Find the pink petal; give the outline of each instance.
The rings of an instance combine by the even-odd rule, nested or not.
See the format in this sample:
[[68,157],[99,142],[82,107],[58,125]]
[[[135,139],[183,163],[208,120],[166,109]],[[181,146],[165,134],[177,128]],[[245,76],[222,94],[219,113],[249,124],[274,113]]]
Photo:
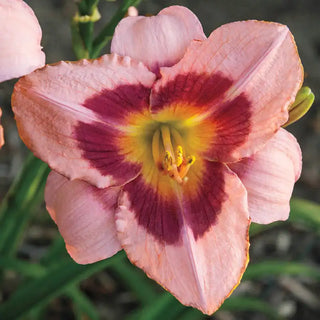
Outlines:
[[[188,182],[182,187],[167,189],[168,195],[155,194],[152,198],[152,193],[142,181],[137,179],[125,186],[116,215],[116,225],[120,241],[130,260],[145,271],[147,275],[155,280],[174,295],[184,304],[193,306],[208,314],[213,313],[229,295],[238,284],[246,267],[248,259],[248,230],[249,224],[246,191],[238,178],[222,164],[207,161],[204,166],[206,170],[199,185],[199,172],[190,173]],[[143,193],[144,205],[140,202]]]
[[224,162],[234,161],[249,156],[261,148],[275,133],[288,117],[288,107],[294,100],[297,92],[303,81],[303,71],[293,38],[287,27],[279,24],[255,21],[246,21],[227,24],[214,31],[206,41],[194,41],[178,64],[170,68],[161,68],[162,78],[157,82],[152,93],[151,102],[153,112],[158,113],[165,109],[170,108],[176,113],[182,113],[187,108],[192,107],[193,121],[200,125],[206,122],[205,126],[211,127],[211,141],[208,146],[205,156],[211,159],[217,159]]
[[280,220],[285,220],[288,218],[290,209],[289,202],[295,181],[300,177],[302,163],[301,158],[301,151],[299,145],[294,137],[284,129],[280,129],[277,133],[264,147],[264,148],[251,157],[236,163],[233,163],[228,165],[240,178],[247,190],[248,194],[249,213],[253,222],[265,224]]
[[117,238],[115,226],[114,211],[118,198],[119,188],[98,189],[80,180],[71,181],[56,172],[52,171],[48,178],[45,191],[45,197],[47,208],[52,218],[58,226],[59,230],[65,241],[67,250],[72,258],[78,263],[83,264],[92,263],[109,257],[121,250],[120,244]]
[[61,62],[56,65],[48,66],[21,79],[15,86],[12,103],[20,135],[25,143],[39,158],[48,163],[50,167],[71,179],[82,179],[99,187],[122,184],[136,176],[140,170],[140,165],[127,161],[118,144],[118,138],[122,135],[127,123],[127,118],[133,113],[142,112],[148,108],[148,102],[151,86],[154,80],[155,76],[140,63],[135,63],[128,58],[123,58],[116,55],[105,55],[99,59],[90,61],[86,60],[75,62]]
[[129,56],[139,61],[141,61],[153,71],[157,73],[160,66],[172,66],[182,58],[187,47],[193,39],[202,40],[206,38],[201,25],[197,17],[187,8],[180,6],[174,6],[163,9],[157,16],[149,17],[128,17],[122,20],[118,25],[115,31],[111,46],[111,51],[120,55]]
[[40,26],[37,19],[32,10],[23,0],[0,0],[0,28],[1,32],[0,39],[0,82],[27,74],[38,68],[42,67],[45,62],[45,55],[41,50],[40,42],[42,34]]
[[138,16],[138,11],[136,7],[132,6],[130,6],[127,11],[127,16]]

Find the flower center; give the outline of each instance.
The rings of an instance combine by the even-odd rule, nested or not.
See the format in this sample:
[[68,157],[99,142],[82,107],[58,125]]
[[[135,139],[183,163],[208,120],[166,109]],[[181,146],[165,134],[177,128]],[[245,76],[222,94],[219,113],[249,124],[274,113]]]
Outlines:
[[187,174],[191,166],[195,161],[195,156],[185,156],[183,148],[183,141],[181,136],[177,130],[167,125],[162,125],[154,132],[152,140],[152,153],[154,161],[160,171],[167,175],[173,179],[180,184],[183,184],[187,182]]

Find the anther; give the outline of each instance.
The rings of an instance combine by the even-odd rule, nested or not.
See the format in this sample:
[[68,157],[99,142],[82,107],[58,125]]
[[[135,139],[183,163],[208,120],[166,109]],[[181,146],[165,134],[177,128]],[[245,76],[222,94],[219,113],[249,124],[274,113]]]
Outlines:
[[169,172],[173,169],[172,168],[173,161],[171,153],[168,151],[166,151],[165,154],[163,161],[163,168],[167,171]]
[[183,150],[181,146],[180,145],[177,147],[176,154],[176,164],[178,168],[182,163],[183,161]]
[[[155,162],[163,173],[173,179],[178,183],[182,185],[186,183],[188,179],[186,176],[191,166],[195,161],[195,157],[191,156],[185,157],[183,150],[183,142],[182,138],[177,130],[166,125],[162,125],[159,129],[155,131],[152,141],[152,152],[153,158]],[[174,151],[172,140],[176,147]]]
[[187,161],[188,164],[190,165],[194,164],[195,160],[196,160],[195,156],[188,156]]
[[194,156],[188,156],[181,165],[178,169],[180,177],[183,179],[187,177],[186,176],[190,168],[194,163],[196,159],[195,158]]

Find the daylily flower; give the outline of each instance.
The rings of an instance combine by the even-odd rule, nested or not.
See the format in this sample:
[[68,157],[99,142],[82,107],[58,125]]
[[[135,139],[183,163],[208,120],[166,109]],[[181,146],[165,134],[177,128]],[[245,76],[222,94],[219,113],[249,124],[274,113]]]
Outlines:
[[30,7],[22,0],[0,0],[0,82],[25,75],[44,65],[45,61],[45,55],[41,50],[40,42],[42,34],[40,26],[34,13]]
[[[45,55],[41,50],[40,42],[42,33],[38,21],[31,8],[26,3],[21,0],[0,0],[0,82],[1,82],[27,74],[44,65],[45,61]],[[0,125],[0,147],[4,143],[3,136],[3,130]]]
[[209,314],[213,313],[238,284],[248,262],[248,232],[250,221],[265,223],[286,219],[289,213],[289,201],[294,183],[299,178],[301,167],[301,152],[295,138],[281,127],[288,120],[288,106],[292,104],[303,79],[303,71],[293,38],[287,27],[281,24],[255,21],[237,22],[223,25],[206,38],[199,21],[193,13],[184,7],[175,6],[164,9],[156,17],[128,17],[121,21],[116,29],[111,48],[113,53],[94,60],[63,62],[43,68],[21,79],[14,88],[13,104],[20,135],[28,147],[55,170],[48,178],[45,196],[49,213],[57,224],[71,256],[79,263],[90,263],[109,257],[123,248],[131,261],[173,294],[184,304],[193,306]]

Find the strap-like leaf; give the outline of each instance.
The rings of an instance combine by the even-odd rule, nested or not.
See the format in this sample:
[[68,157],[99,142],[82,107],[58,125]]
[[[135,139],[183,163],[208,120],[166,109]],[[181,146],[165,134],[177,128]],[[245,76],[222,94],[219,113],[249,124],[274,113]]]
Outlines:
[[49,267],[46,274],[38,278],[27,283],[15,292],[9,300],[0,306],[0,319],[4,319],[8,320],[17,318],[28,313],[31,309],[45,304],[53,298],[57,296],[70,287],[89,277],[95,273],[102,270],[117,260],[122,260],[122,252],[109,259],[90,265],[81,265],[77,264],[69,258],[56,265]]

